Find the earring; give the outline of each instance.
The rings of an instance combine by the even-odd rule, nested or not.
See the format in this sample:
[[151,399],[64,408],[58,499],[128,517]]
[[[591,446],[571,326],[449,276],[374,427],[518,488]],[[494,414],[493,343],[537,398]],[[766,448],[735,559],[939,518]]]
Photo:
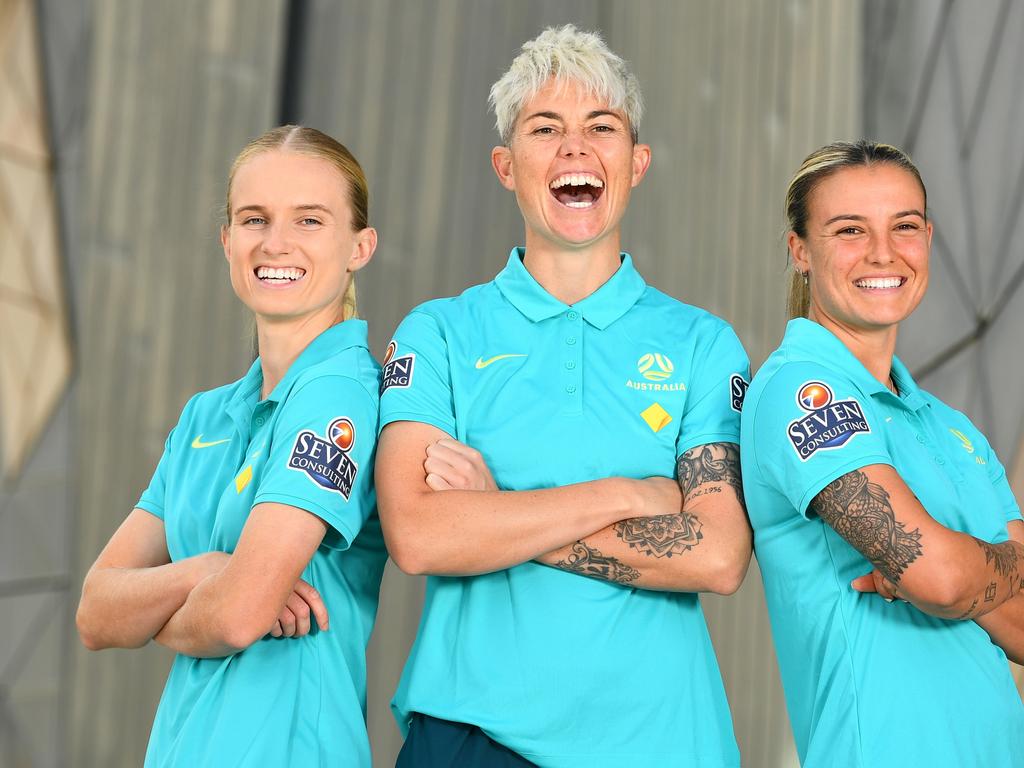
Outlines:
[[809,270],[801,273],[803,278],[803,280],[805,287],[809,287]]

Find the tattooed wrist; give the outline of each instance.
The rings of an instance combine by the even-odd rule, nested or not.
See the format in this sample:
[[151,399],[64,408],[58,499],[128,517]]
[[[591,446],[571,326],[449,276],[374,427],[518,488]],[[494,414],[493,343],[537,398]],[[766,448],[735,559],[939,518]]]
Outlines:
[[571,572],[621,584],[628,584],[640,578],[640,571],[614,557],[606,556],[595,548],[589,546],[583,541],[578,541],[572,545],[570,554],[564,559],[557,562],[554,567]]

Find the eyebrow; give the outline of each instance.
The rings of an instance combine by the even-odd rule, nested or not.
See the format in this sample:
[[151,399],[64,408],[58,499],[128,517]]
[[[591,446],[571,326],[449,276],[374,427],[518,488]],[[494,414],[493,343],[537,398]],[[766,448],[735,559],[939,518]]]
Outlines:
[[[865,221],[868,219],[864,216],[855,214],[840,214],[829,219],[823,224],[826,226],[837,221],[844,220]],[[908,209],[895,214],[892,218],[901,218],[907,216],[917,216],[925,220],[925,215],[916,209]]]
[[[541,118],[562,121],[564,121],[564,117],[558,113],[547,111],[541,111],[532,114],[524,118],[524,122],[537,118]],[[620,115],[610,110],[593,110],[587,114],[586,119],[589,120],[606,116],[614,117],[621,122],[623,119]]]
[[[320,211],[329,214],[333,213],[329,208],[321,204],[301,204],[293,208],[298,211]],[[238,207],[233,211],[236,215],[242,212],[251,211],[263,213],[267,211],[264,206],[256,204],[251,204]]]

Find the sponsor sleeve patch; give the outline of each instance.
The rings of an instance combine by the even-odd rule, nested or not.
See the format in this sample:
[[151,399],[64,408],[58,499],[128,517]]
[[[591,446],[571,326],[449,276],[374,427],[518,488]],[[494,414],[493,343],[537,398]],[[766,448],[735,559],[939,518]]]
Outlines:
[[732,409],[737,412],[741,412],[744,399],[750,383],[740,374],[733,374],[729,379],[730,401]]
[[408,388],[412,383],[415,359],[415,354],[411,353],[407,355],[396,357],[397,345],[393,339],[389,344],[384,358],[381,377],[380,394],[383,395],[386,390],[393,388]]
[[323,437],[310,430],[303,430],[298,433],[287,463],[287,468],[304,473],[313,482],[325,490],[338,493],[348,500],[358,473],[358,466],[349,454],[356,440],[354,423],[344,416],[333,419],[327,426]]
[[819,450],[828,450],[841,448],[858,433],[871,431],[860,402],[853,398],[837,401],[828,385],[819,381],[808,381],[801,385],[796,392],[797,405],[806,413],[787,424],[787,436],[802,462],[807,461]]

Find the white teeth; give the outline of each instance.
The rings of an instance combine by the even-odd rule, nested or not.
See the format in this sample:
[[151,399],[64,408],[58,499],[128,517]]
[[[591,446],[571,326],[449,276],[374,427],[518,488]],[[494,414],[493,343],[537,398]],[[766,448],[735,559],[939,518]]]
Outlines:
[[564,174],[551,181],[550,188],[555,189],[568,185],[577,186],[588,185],[597,188],[601,188],[604,186],[602,181],[594,175],[585,173],[583,174]]
[[855,285],[860,288],[877,289],[886,289],[899,287],[902,283],[904,279],[897,277],[889,278],[866,278],[855,281]]
[[285,280],[292,281],[300,279],[305,273],[303,269],[292,267],[276,268],[270,267],[262,266],[257,268],[256,273],[258,279],[265,280]]
[[568,207],[575,208],[589,208],[594,204],[591,202],[573,202],[571,201],[564,204]]

